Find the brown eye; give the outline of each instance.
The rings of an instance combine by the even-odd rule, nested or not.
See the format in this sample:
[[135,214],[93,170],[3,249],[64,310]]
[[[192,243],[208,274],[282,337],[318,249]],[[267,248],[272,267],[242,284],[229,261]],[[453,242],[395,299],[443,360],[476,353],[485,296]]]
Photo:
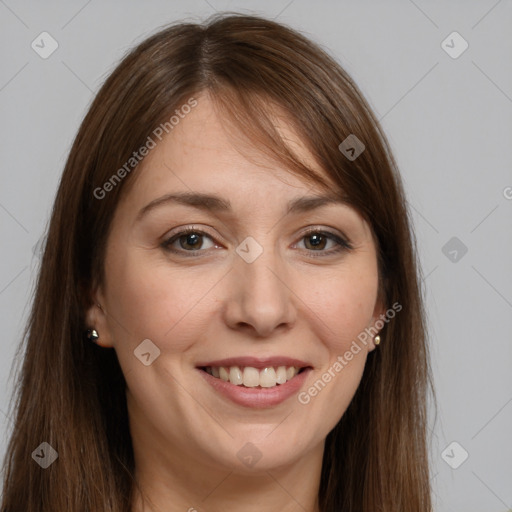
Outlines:
[[201,248],[203,242],[202,239],[202,235],[197,233],[189,233],[191,234],[181,235],[178,239],[180,247],[184,249],[189,249],[196,250]]
[[208,234],[196,229],[186,229],[174,235],[170,238],[163,242],[162,247],[167,251],[175,253],[194,253],[195,251],[206,252],[205,250],[215,246],[212,238]]
[[315,250],[320,249],[324,249],[326,245],[327,241],[327,237],[319,233],[314,233],[310,235],[307,235],[304,239],[309,242],[310,247],[308,247],[308,242],[305,244],[306,248]]
[[[329,256],[344,251],[352,250],[350,243],[335,233],[317,230],[310,230],[300,239],[304,241],[304,246],[311,256]],[[312,253],[319,253],[313,255]]]

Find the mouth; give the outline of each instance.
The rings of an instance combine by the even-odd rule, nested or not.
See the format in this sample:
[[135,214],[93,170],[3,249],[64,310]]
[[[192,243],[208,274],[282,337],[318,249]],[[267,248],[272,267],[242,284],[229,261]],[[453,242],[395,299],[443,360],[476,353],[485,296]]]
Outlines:
[[305,386],[309,375],[314,369],[312,365],[302,360],[285,356],[278,356],[272,355],[267,357],[234,357],[212,361],[208,359],[197,364],[196,369],[217,395],[229,400],[237,405],[254,409],[263,409],[275,407],[288,402],[295,395]]
[[216,394],[242,407],[254,409],[265,409],[275,407],[286,403],[302,389],[306,384],[309,374],[313,371],[313,367],[299,360],[285,357],[276,357],[261,359],[250,357],[225,359],[219,361],[202,363],[195,368]]
[[261,368],[253,366],[243,366],[234,365],[230,366],[199,366],[197,368],[215,378],[220,380],[242,388],[246,388],[265,389],[279,387],[294,379],[298,375],[313,367],[309,366],[288,366],[284,365],[274,366],[265,366]]

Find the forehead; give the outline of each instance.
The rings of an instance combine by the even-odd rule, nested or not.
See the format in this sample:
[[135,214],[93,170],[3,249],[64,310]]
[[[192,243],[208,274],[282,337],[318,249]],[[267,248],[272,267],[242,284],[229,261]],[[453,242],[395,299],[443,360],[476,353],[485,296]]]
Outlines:
[[[259,141],[254,140],[221,111],[205,93],[197,97],[197,106],[181,118],[171,131],[162,138],[141,164],[137,179],[140,185],[145,186],[152,182],[173,178],[182,181],[181,186],[195,188],[207,184],[221,184],[232,189],[253,186],[267,180],[302,189],[321,191],[322,187],[292,172],[262,149]],[[324,170],[319,166],[284,116],[276,113],[273,117],[274,126],[289,148],[299,160],[327,181],[331,181]]]

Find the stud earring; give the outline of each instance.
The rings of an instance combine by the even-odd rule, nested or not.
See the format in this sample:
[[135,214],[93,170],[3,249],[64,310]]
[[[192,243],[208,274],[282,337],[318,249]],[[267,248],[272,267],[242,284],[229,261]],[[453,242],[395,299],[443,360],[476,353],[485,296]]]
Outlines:
[[381,340],[380,335],[376,335],[374,339],[374,343],[375,345],[379,345]]
[[88,340],[94,343],[97,343],[97,341],[99,338],[98,332],[94,329],[90,329],[86,331],[86,336]]

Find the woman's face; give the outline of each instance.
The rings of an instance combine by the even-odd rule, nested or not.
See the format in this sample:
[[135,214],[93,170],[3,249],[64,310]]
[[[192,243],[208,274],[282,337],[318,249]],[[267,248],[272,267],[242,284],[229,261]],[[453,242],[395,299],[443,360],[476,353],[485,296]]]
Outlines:
[[[159,459],[164,464],[192,464],[241,472],[264,470],[298,462],[309,454],[322,452],[324,440],[346,410],[360,382],[368,352],[374,348],[373,342],[352,344],[383,310],[377,303],[378,276],[376,251],[369,227],[357,212],[340,202],[315,202],[306,200],[326,192],[281,168],[247,146],[239,153],[224,129],[226,122],[216,114],[208,97],[201,96],[196,107],[152,150],[136,170],[136,181],[116,209],[107,247],[105,266],[106,281],[96,292],[97,304],[88,311],[88,321],[99,331],[101,345],[114,347],[127,383],[127,403],[136,458]],[[327,178],[286,124],[280,128],[300,157]],[[223,380],[227,372],[236,383],[243,379],[244,387]],[[307,368],[295,376],[290,367]],[[214,376],[207,374],[203,368],[211,366]]]

